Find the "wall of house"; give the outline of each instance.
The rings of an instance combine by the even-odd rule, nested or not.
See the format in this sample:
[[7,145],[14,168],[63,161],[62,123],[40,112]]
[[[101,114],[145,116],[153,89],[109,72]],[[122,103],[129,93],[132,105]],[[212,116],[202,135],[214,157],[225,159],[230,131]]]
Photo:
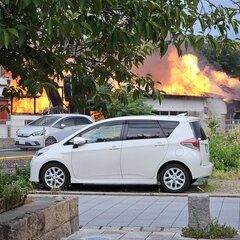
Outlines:
[[176,96],[166,96],[163,100],[161,104],[157,100],[147,99],[146,102],[153,106],[154,110],[160,114],[169,115],[174,115],[185,112],[189,115],[198,117],[202,119],[203,121],[209,118],[214,118],[219,120],[224,121],[227,113],[227,106],[225,102],[221,98],[214,96],[203,97],[185,96]]
[[22,127],[26,125],[30,122],[40,117],[39,115],[22,115],[18,114],[20,115],[11,115],[9,120],[4,124],[0,124],[0,138],[14,138],[17,130],[21,127]]

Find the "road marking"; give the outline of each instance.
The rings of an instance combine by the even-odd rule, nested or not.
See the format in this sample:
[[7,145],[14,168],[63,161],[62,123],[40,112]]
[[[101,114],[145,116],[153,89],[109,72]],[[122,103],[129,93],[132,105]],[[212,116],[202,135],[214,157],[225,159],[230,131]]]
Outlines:
[[3,160],[10,160],[25,159],[29,159],[33,157],[32,155],[27,155],[29,156],[14,156],[4,157],[0,157],[0,161]]

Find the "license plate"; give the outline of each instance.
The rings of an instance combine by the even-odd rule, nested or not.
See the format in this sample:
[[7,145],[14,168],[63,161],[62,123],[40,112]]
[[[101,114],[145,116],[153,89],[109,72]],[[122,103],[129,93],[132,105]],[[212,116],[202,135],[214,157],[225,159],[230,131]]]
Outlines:
[[19,144],[24,145],[25,143],[25,141],[23,140],[19,140]]

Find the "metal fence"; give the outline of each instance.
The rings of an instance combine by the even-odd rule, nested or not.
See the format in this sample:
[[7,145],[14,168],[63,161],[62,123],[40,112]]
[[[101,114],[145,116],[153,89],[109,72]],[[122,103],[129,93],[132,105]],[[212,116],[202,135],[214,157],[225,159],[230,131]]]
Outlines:
[[223,122],[219,122],[219,131],[222,133],[226,134],[232,131],[236,130],[240,130],[240,119],[236,120],[238,119],[227,119]]

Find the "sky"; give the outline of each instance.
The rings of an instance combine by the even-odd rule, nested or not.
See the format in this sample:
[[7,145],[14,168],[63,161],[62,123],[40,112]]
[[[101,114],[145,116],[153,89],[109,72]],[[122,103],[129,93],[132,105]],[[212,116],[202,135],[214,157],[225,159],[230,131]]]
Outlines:
[[[237,0],[232,0],[234,1],[229,0],[210,0],[211,2],[212,3],[216,5],[223,5],[225,7],[229,7],[236,8],[237,6],[237,5],[233,3],[233,1],[237,2]],[[237,36],[231,28],[228,33],[229,38],[233,39],[240,38],[240,33],[238,33]],[[195,29],[197,33],[200,29],[200,25],[198,24],[196,24]],[[213,30],[211,33],[214,35],[218,35],[218,32]],[[240,21],[240,14],[239,12],[238,18]],[[210,10],[210,8],[207,7],[205,8]],[[240,28],[239,31],[240,32]]]

